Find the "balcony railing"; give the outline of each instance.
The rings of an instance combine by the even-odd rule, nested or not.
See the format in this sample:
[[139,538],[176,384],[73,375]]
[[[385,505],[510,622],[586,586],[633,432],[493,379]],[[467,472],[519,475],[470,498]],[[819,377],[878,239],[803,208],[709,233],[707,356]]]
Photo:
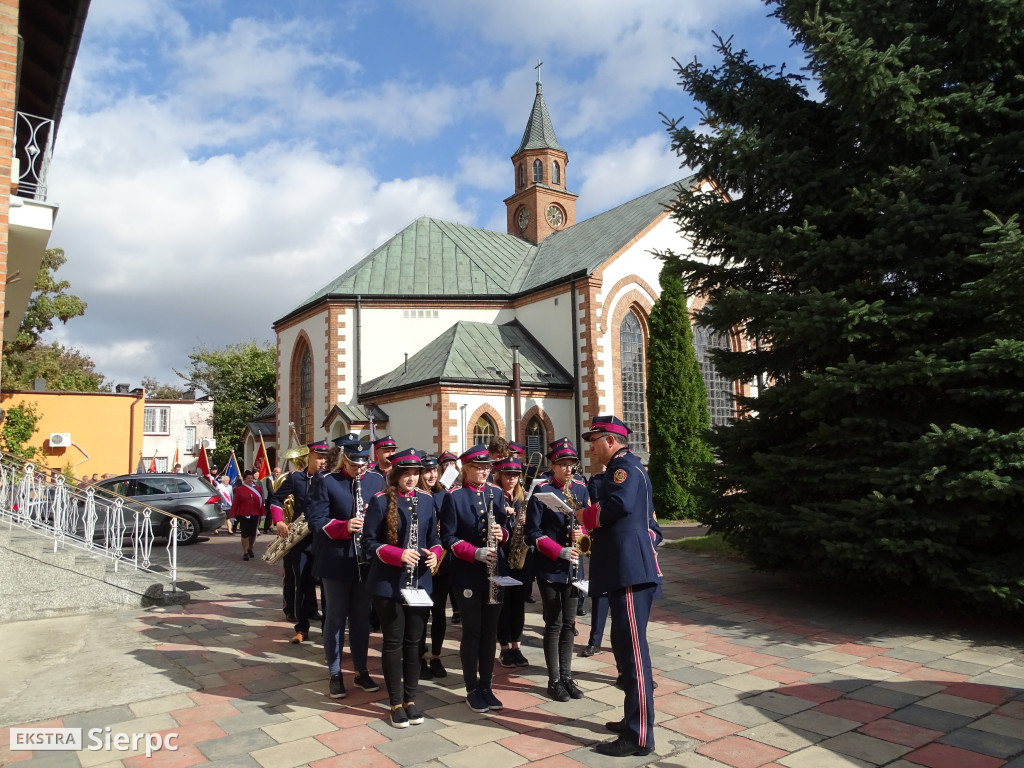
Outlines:
[[14,146],[15,150],[12,180],[17,186],[17,194],[22,197],[45,201],[47,190],[46,181],[50,163],[55,135],[55,122],[51,119],[44,118],[17,111],[16,116]]
[[[52,540],[54,553],[69,546],[112,562],[115,571],[130,568],[152,574],[167,584],[172,592],[176,590],[178,526],[183,520],[174,515],[125,497],[90,487],[83,492],[67,484],[63,475],[51,476],[50,471],[0,453],[0,523],[11,529],[16,525]],[[168,537],[164,553],[154,546],[158,538],[164,536]]]

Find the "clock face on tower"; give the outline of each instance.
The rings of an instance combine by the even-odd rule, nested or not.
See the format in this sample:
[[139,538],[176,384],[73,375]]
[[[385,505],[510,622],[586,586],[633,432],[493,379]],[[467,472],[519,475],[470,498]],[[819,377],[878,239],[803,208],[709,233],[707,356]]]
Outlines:
[[552,204],[547,208],[546,215],[546,219],[551,226],[556,229],[560,228],[564,222],[564,214],[559,206]]
[[525,207],[520,207],[517,213],[517,224],[520,229],[525,229],[529,222],[529,210]]

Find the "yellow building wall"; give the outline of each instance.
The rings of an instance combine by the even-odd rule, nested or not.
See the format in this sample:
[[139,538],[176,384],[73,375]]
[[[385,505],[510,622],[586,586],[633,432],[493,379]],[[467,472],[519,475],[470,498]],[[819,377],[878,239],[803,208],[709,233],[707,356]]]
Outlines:
[[[145,399],[143,395],[102,393],[34,392],[6,392],[0,395],[0,406],[8,411],[16,405],[34,404],[39,417],[34,436],[28,444],[41,450],[35,459],[38,465],[60,470],[70,465],[77,476],[108,473],[114,475],[132,472],[137,467],[142,447]],[[66,448],[49,446],[49,436],[53,433],[71,433],[71,444]]]

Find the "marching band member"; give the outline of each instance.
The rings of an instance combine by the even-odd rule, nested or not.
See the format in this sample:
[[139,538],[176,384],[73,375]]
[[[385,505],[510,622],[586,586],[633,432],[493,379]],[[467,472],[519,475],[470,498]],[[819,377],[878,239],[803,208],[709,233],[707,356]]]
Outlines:
[[[502,709],[502,705],[491,689],[494,662],[497,624],[500,612],[501,588],[489,580],[490,573],[501,574],[505,569],[505,558],[499,545],[507,539],[504,502],[500,489],[486,482],[492,463],[486,446],[478,443],[459,457],[462,467],[462,486],[448,494],[443,503],[441,515],[441,538],[446,550],[452,555],[451,578],[457,595],[462,623],[460,654],[469,707],[477,712]],[[487,526],[489,513],[493,521],[491,528]],[[489,540],[496,546],[488,546]]]
[[[426,645],[427,627],[424,626],[420,644],[420,654],[421,660],[420,679],[444,678],[448,674],[440,658],[447,629],[446,610],[451,587],[450,570],[451,559],[443,556],[443,549],[439,564],[432,575],[432,596],[434,604],[431,610],[430,630],[431,644],[429,659]],[[433,501],[435,518],[439,521],[441,507],[447,492],[439,480],[438,457],[427,455],[422,458],[423,469],[420,478],[420,489],[430,494]]]
[[231,513],[241,531],[241,542],[244,560],[254,559],[253,549],[259,521],[263,513],[263,497],[259,489],[255,484],[255,478],[252,470],[246,470],[243,474],[243,482],[234,490]]
[[[450,451],[444,451],[439,455],[438,460],[439,477],[443,477],[449,468],[457,465],[458,457]],[[452,625],[461,625],[461,617],[459,613],[457,597],[449,578],[449,588],[453,611],[452,612]],[[452,483],[451,487],[447,488],[449,492],[459,487],[461,474]],[[444,675],[437,675],[440,677],[446,676]]]
[[397,450],[397,444],[390,434],[377,439],[373,444],[375,464],[370,467],[368,471],[379,475],[382,481],[386,481],[387,475],[391,467],[390,458]]
[[529,662],[521,652],[520,644],[525,623],[525,601],[527,590],[527,571],[531,566],[531,557],[525,539],[526,507],[525,496],[521,482],[523,470],[522,462],[514,456],[496,463],[494,468],[497,484],[504,494],[505,509],[508,516],[510,532],[510,548],[515,539],[516,527],[520,528],[519,534],[524,536],[521,546],[527,551],[523,568],[514,571],[511,559],[509,563],[509,575],[522,582],[519,586],[506,587],[498,625],[498,641],[501,648],[499,663],[504,667],[528,666]]
[[551,480],[538,488],[528,504],[526,540],[535,547],[537,580],[541,598],[544,623],[544,651],[549,680],[547,690],[553,700],[561,702],[582,698],[584,694],[573,680],[571,671],[578,593],[572,582],[579,579],[579,551],[572,545],[583,532],[572,515],[556,511],[544,505],[537,494],[553,493],[575,509],[588,507],[589,501],[585,484],[574,479],[573,470],[578,458],[577,450],[568,439],[562,439],[547,455],[553,474]]
[[[370,504],[364,525],[364,542],[371,559],[366,585],[381,623],[383,636],[382,667],[391,707],[391,724],[398,729],[423,723],[424,716],[415,703],[419,679],[419,647],[430,608],[407,605],[403,602],[401,590],[408,587],[431,591],[431,569],[436,566],[441,550],[432,495],[418,488],[422,467],[420,454],[412,448],[392,454],[387,489],[376,494]],[[414,515],[417,528],[411,528]],[[416,546],[410,546],[415,535]]]
[[[316,588],[313,567],[312,537],[308,535],[294,545],[283,558],[284,572],[284,599],[286,611],[294,622],[294,635],[289,642],[296,644],[308,639],[311,617],[317,613]],[[294,504],[294,517],[307,514],[307,521],[311,485],[315,477],[325,470],[328,447],[323,440],[308,444],[307,464],[304,470],[291,471],[270,499],[270,516],[274,521],[282,519],[285,499],[292,495]],[[288,526],[282,522],[278,532],[287,537]]]
[[616,757],[649,755],[654,749],[654,702],[650,655],[646,632],[652,604],[659,592],[662,579],[652,538],[649,522],[654,513],[649,479],[640,461],[628,448],[629,428],[615,416],[595,417],[589,430],[582,435],[589,443],[589,453],[595,464],[607,466],[596,503],[576,511],[576,519],[591,532],[593,565],[590,582],[591,592],[598,595],[607,593],[612,624],[612,645],[617,667],[621,672],[625,694],[624,719],[606,724],[608,729],[620,735],[614,740],[596,745],[599,753]]
[[325,654],[330,676],[330,697],[343,698],[346,694],[341,672],[341,655],[346,622],[349,628],[349,640],[355,676],[354,684],[366,691],[378,691],[379,687],[369,675],[367,664],[369,640],[369,595],[361,579],[360,568],[361,553],[356,550],[362,536],[364,511],[369,500],[384,487],[379,475],[365,471],[369,456],[369,447],[358,442],[358,437],[351,433],[344,442],[338,464],[331,473],[319,476],[312,485],[307,521],[313,530],[314,575],[321,579],[326,597],[326,612],[323,628]]

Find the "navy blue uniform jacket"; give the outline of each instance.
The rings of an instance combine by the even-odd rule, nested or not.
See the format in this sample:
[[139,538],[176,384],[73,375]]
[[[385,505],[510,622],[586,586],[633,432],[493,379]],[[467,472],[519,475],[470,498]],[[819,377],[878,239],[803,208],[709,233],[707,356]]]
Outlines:
[[[308,537],[313,539],[314,565],[314,577],[351,581],[359,580],[358,571],[353,542],[345,530],[347,520],[353,516],[355,509],[352,486],[353,480],[342,471],[319,475],[311,485],[306,518],[314,532]],[[360,480],[361,485],[360,492],[364,507],[375,494],[384,489],[379,475],[364,473]]]
[[[503,528],[503,541],[508,539],[507,520],[504,495],[500,487],[487,483],[479,491],[467,486],[462,486],[448,493],[443,503],[441,514],[441,541],[452,561],[451,570],[452,585],[459,592],[470,590],[477,592],[490,589],[486,564],[474,560],[474,553],[477,548],[486,546],[487,536],[486,523],[488,507],[492,508],[495,522]],[[507,563],[503,548],[498,546],[498,575],[508,575]]]
[[[363,544],[370,561],[366,587],[370,594],[393,600],[400,600],[400,590],[408,586],[409,567],[404,564],[396,564],[394,559],[400,560],[402,554],[391,549],[406,550],[409,540],[412,502],[410,498],[399,496],[397,500],[398,516],[397,543],[393,544],[387,540],[387,493],[382,492],[375,495],[371,501],[364,521]],[[416,489],[416,504],[418,541],[417,550],[436,548],[433,553],[440,558],[440,541],[432,494]],[[432,591],[432,579],[431,572],[422,559],[415,569],[413,587]]]
[[582,509],[590,504],[587,487],[582,481],[572,479],[567,487],[561,487],[551,481],[539,486],[530,498],[527,509],[526,542],[535,547],[535,571],[537,578],[566,585],[571,579],[571,563],[558,557],[563,547],[571,546],[572,527],[576,524],[575,519],[550,509],[536,497],[541,493],[555,493],[572,506],[572,502],[568,501],[568,494],[576,500],[576,508]]
[[639,459],[627,449],[623,448],[611,458],[606,468],[604,479],[598,483],[598,496],[594,501],[600,504],[600,527],[591,531],[592,545],[590,576],[590,595],[598,596],[630,586],[661,583],[650,528],[654,513],[650,481]]
[[[308,474],[306,470],[297,470],[289,473],[278,489],[273,494],[269,502],[272,518],[274,509],[280,510],[283,515],[284,500],[290,495],[294,495],[294,516],[307,514],[311,488],[315,477]],[[294,549],[305,549],[311,547],[313,536],[307,536],[295,546]]]

